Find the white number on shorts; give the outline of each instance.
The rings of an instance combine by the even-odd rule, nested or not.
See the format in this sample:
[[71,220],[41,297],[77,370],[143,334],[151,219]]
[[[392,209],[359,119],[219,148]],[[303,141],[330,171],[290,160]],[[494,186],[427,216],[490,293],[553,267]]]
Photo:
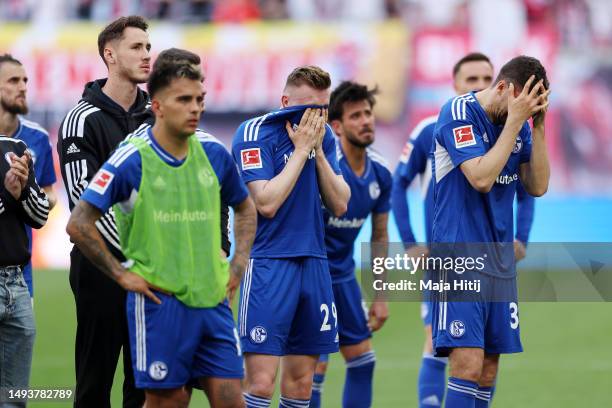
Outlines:
[[509,326],[513,329],[517,329],[519,325],[518,311],[518,307],[517,303],[513,302],[509,303],[511,321]]
[[[320,331],[327,331],[331,330],[331,325],[328,324],[329,316],[329,309],[327,305],[325,304],[321,304],[320,309],[321,312],[324,313],[323,322]],[[332,311],[335,311],[335,304],[334,306]]]
[[335,304],[335,302],[332,302],[332,314],[334,318],[335,325],[336,329],[338,325],[337,320],[337,310]]

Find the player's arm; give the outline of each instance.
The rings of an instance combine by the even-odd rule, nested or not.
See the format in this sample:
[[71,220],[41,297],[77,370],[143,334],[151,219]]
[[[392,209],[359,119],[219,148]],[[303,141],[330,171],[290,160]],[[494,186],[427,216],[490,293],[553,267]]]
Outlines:
[[[337,161],[335,140],[331,128],[325,124],[319,131],[318,140],[315,151],[315,158],[318,184],[322,201],[326,208],[337,217],[342,216],[346,212],[351,193],[348,185],[341,174]],[[324,109],[323,116],[325,123],[327,123],[328,115],[328,110]]]
[[531,228],[533,223],[535,204],[535,198],[531,196],[526,192],[521,183],[517,183],[517,221],[516,219],[517,228],[514,244],[515,260],[519,261],[526,256],[526,248],[528,241]]
[[48,135],[45,134],[45,142],[42,147],[42,154],[38,159],[36,165],[40,167],[36,171],[37,180],[47,196],[50,205],[50,209],[54,208],[57,202],[57,196],[53,188],[53,184],[57,181],[53,162],[52,149],[48,139]]
[[126,290],[142,293],[160,305],[161,301],[154,295],[146,281],[141,277],[131,272],[124,268],[119,260],[109,251],[104,241],[95,224],[102,216],[102,212],[91,204],[84,200],[79,200],[70,217],[66,230],[72,240],[86,257],[102,271]]
[[[298,126],[297,130],[293,130],[289,122],[287,122],[286,127],[288,134],[294,145],[294,150],[283,169],[279,174],[268,180],[256,180],[248,182],[247,186],[252,197],[253,197],[257,210],[261,215],[267,218],[273,218],[278,210],[283,204],[293,189],[300,175],[308,157],[315,145],[317,132],[323,125],[319,110],[308,108],[304,113]],[[268,163],[267,166],[273,166],[273,163]]]
[[544,127],[545,117],[547,111],[549,90],[545,90],[538,98],[538,102],[543,106],[533,117],[532,144],[531,155],[529,161],[520,165],[520,179],[527,192],[531,195],[537,197],[544,195],[547,191],[550,178],[550,166],[545,141],[545,131]]
[[[372,233],[371,237],[372,249],[372,259],[377,258],[386,258],[388,254],[388,212],[375,213],[375,211],[372,215]],[[389,316],[387,301],[382,292],[377,292],[376,297],[370,306],[368,314],[368,323],[371,330],[376,331],[382,327]],[[384,273],[377,278],[384,281],[387,279]]]
[[[134,189],[138,190],[141,176],[140,157],[137,152],[128,157],[117,167],[106,162],[98,172],[95,180],[84,192],[71,213],[66,229],[72,241],[87,258],[102,271],[126,290],[142,293],[157,303],[161,303],[151,290],[151,286],[140,276],[127,270],[109,249],[95,224],[115,203],[122,202],[128,199]],[[115,154],[121,154],[126,152],[119,150]],[[113,156],[108,160],[112,160]]]
[[95,141],[98,136],[87,119],[84,122],[82,133],[80,133],[76,126],[70,126],[71,120],[75,118],[69,113],[60,127],[58,135],[58,141],[57,146],[62,176],[71,208],[77,204],[81,195],[85,190],[91,179],[103,163],[99,159]]
[[8,205],[14,204],[19,218],[26,224],[33,228],[38,229],[45,225],[48,217],[49,209],[49,203],[45,194],[36,182],[31,156],[24,150],[23,154],[19,156],[13,153],[9,153],[8,157],[11,162],[10,167],[5,176],[4,181],[5,188],[14,201],[6,203]]
[[[230,266],[230,278],[227,284],[227,296],[231,302],[238,287],[245,271],[256,232],[257,216],[256,206],[247,191],[230,154],[222,147],[218,147],[219,151],[215,155],[217,158],[218,167],[214,167],[220,181],[221,193],[221,201],[233,207],[234,213],[234,228],[235,250]],[[215,144],[211,144],[209,148],[215,148]]]
[[538,112],[546,108],[548,102],[542,100],[538,93],[543,85],[541,80],[529,93],[529,88],[535,77],[532,75],[525,84],[520,94],[515,98],[514,93],[514,85],[510,82],[508,92],[508,115],[503,129],[497,141],[486,154],[464,161],[460,167],[462,171],[474,189],[482,193],[488,193],[492,188],[498,176],[507,162],[516,142],[516,137],[519,133],[525,121]]
[[416,176],[424,172],[427,161],[427,152],[423,147],[420,141],[422,135],[416,135],[415,139],[411,138],[406,144],[401,154],[399,163],[394,172],[392,182],[391,204],[394,217],[403,243],[406,248],[416,245],[416,239],[413,232],[410,221],[410,214],[408,201],[406,193],[408,188],[411,184]]
[[230,281],[228,283],[228,297],[231,302],[239,285],[246,268],[256,231],[257,221],[257,211],[254,203],[249,195],[240,204],[233,206],[234,214],[234,225],[235,251],[230,265],[231,269]]

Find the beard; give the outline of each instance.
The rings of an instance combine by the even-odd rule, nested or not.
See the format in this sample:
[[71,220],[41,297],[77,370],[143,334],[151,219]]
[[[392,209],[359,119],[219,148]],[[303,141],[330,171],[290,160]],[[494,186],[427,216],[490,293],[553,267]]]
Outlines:
[[[355,134],[350,132],[346,132],[345,135],[347,139],[347,141],[353,145],[354,146],[361,148],[366,148],[371,145],[374,141],[374,137],[370,140],[364,141],[359,140]],[[365,128],[367,129],[362,129],[361,133],[362,132],[367,131],[372,133],[373,135],[373,130],[369,128]]]
[[16,115],[18,114],[25,115],[29,112],[28,107],[26,101],[22,104],[12,103],[9,102],[4,99],[0,99],[0,106],[1,104],[3,110]]

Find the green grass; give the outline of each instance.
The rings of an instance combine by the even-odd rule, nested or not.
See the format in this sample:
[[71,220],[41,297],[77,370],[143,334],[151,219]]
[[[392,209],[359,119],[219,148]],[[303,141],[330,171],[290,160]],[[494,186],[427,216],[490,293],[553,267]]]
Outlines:
[[[521,308],[521,325],[524,353],[502,357],[498,386],[493,407],[556,407],[596,407],[611,406],[612,402],[612,317],[612,303],[522,303]],[[35,272],[36,295],[35,302],[35,314],[38,330],[34,354],[31,382],[32,387],[74,387],[74,351],[75,315],[74,304],[68,281],[68,274],[64,271],[45,270]],[[391,317],[384,329],[374,338],[377,360],[374,397],[374,407],[416,407],[416,381],[422,350],[423,333],[418,303],[392,303]],[[337,354],[331,359],[324,392],[324,406],[333,408],[340,407],[344,370],[344,365]],[[121,407],[120,381],[117,375],[112,397],[113,407]],[[31,407],[66,407],[71,405],[59,403],[30,403]],[[194,397],[191,407],[208,407],[200,393]]]

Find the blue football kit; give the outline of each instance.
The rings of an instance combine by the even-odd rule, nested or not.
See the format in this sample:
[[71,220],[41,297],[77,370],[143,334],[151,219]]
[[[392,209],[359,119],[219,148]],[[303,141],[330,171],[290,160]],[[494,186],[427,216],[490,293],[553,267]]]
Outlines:
[[[128,326],[136,386],[140,388],[177,388],[203,377],[243,378],[243,370],[241,350],[232,313],[227,300],[212,308],[196,308],[187,306],[174,296],[156,292],[163,304],[158,305],[142,294],[129,292],[127,299]],[[135,204],[142,176],[142,160],[139,152],[133,145],[123,143],[100,169],[109,176],[104,188],[87,188],[80,198],[105,213],[113,204],[119,203],[128,213]],[[238,173],[231,156],[222,143],[209,134],[198,131],[196,135],[219,181],[221,200],[231,206],[241,203],[248,197],[248,193]],[[179,167],[186,161],[174,157],[160,146],[155,139],[150,126],[142,126],[137,132],[128,136],[143,138],[160,158],[169,166]]]
[[338,160],[344,179],[350,187],[351,193],[347,211],[342,217],[336,217],[324,209],[325,233],[325,241],[338,318],[339,339],[341,346],[358,344],[371,336],[367,323],[367,310],[363,301],[360,288],[355,276],[354,245],[362,226],[370,214],[386,213],[390,210],[391,174],[383,157],[371,148],[367,148],[365,170],[361,176],[356,175],[345,157],[339,141],[337,142]]
[[[459,167],[464,161],[483,156],[492,147],[503,130],[503,126],[492,124],[473,92],[449,100],[442,108],[434,129],[433,154],[434,216],[432,234],[432,243],[441,247],[448,245],[468,248],[468,243],[497,243],[510,249],[514,239],[513,202],[517,187],[520,164],[530,161],[532,141],[530,127],[525,123],[516,137],[515,146],[508,160],[489,193],[480,193],[472,187]],[[484,349],[487,354],[513,353],[522,351],[516,293],[516,270],[513,254],[508,257],[500,257],[486,273],[505,282],[511,289],[509,301],[492,302],[488,299],[466,302],[448,301],[444,298],[437,298],[433,303],[432,317],[433,345],[437,356],[447,355],[450,349],[458,347],[475,347]],[[488,279],[482,286],[491,285],[494,280]]]
[[[242,283],[238,321],[243,350],[249,352],[282,356],[288,354],[309,355],[336,352],[338,348],[336,309],[333,296],[324,240],[324,222],[316,169],[314,149],[309,156],[291,192],[272,218],[267,218],[258,213],[256,235],[251,254],[251,259]],[[321,108],[321,106],[308,105],[283,108],[246,121],[239,126],[233,138],[232,153],[245,184],[259,180],[270,180],[281,173],[293,152],[294,146],[286,130],[286,121],[296,129],[305,110],[309,107]],[[335,140],[330,127],[326,126],[322,147],[327,160],[336,174],[341,174],[336,157]]]
[[[410,223],[410,215],[406,191],[416,177],[420,175],[420,185],[424,201],[425,243],[431,242],[434,207],[433,181],[431,175],[431,152],[433,141],[433,134],[438,115],[427,117],[420,121],[411,133],[409,138],[404,147],[398,164],[393,175],[392,208],[395,220],[403,243],[408,246],[417,242]],[[527,245],[534,215],[535,199],[527,193],[520,182],[516,184],[517,190],[517,204],[516,239]],[[431,325],[431,302],[424,301],[421,305],[421,315],[424,325]]]
[[[17,129],[12,137],[24,141],[28,147],[29,152],[31,153],[34,165],[34,172],[38,185],[42,187],[46,187],[50,186],[56,182],[56,177],[54,169],[52,153],[48,132],[35,122],[19,118],[19,124]],[[34,293],[32,274],[32,266],[31,261],[23,268],[24,281],[25,279],[31,297]],[[29,250],[32,254],[32,227],[26,226],[29,242]]]

